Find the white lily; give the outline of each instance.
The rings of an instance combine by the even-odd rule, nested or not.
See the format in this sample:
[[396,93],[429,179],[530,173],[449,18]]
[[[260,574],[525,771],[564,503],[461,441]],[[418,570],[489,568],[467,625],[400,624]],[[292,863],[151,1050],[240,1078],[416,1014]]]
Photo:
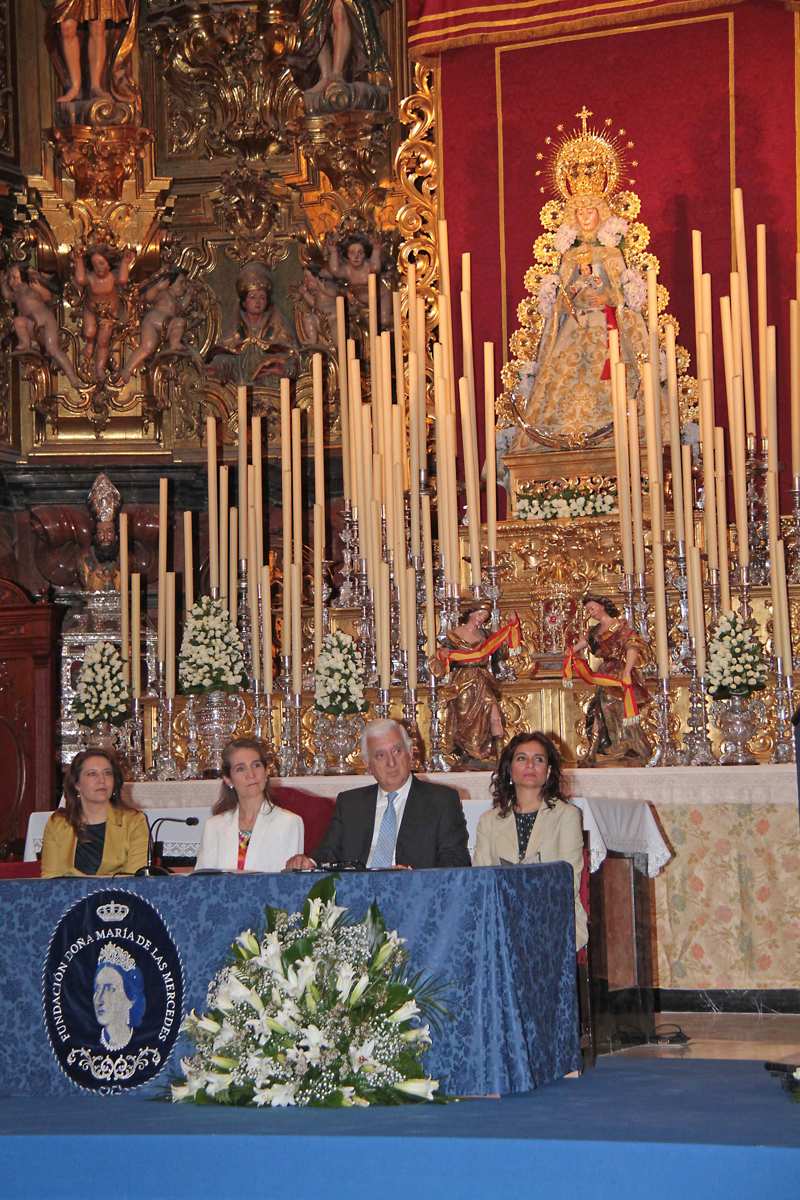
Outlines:
[[415,1000],[412,999],[407,1001],[391,1014],[388,1016],[388,1020],[392,1023],[398,1024],[408,1020],[420,1012]]
[[429,1101],[433,1099],[433,1095],[438,1089],[439,1085],[438,1080],[426,1078],[412,1079],[402,1081],[393,1085],[394,1089],[406,1095]]

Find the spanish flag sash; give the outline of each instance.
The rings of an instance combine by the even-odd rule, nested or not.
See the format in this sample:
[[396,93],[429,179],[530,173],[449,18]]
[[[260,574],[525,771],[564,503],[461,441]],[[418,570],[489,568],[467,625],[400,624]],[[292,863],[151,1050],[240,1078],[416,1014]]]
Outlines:
[[514,614],[511,620],[494,633],[490,634],[480,645],[470,649],[449,649],[445,646],[438,649],[437,656],[448,672],[452,663],[461,665],[475,663],[495,653],[503,645],[507,643],[511,651],[517,650],[521,644],[521,630],[518,615]]
[[571,647],[564,657],[562,672],[562,678],[565,686],[571,686],[574,674],[584,682],[595,686],[620,688],[623,693],[624,724],[629,725],[637,724],[639,720],[639,712],[632,685],[624,682],[619,678],[599,672],[592,671],[585,659],[576,656]]

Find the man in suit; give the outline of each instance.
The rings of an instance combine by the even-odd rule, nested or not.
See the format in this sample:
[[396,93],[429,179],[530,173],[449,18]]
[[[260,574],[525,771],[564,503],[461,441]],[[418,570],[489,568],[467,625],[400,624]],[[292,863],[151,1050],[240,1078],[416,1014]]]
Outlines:
[[361,739],[362,758],[377,784],[345,791],[338,796],[331,824],[312,858],[295,854],[286,864],[286,869],[311,869],[322,863],[363,863],[372,868],[397,866],[414,868],[470,866],[467,828],[459,797],[456,790],[416,779],[411,772],[411,744],[406,729],[396,722],[383,720],[367,723]]

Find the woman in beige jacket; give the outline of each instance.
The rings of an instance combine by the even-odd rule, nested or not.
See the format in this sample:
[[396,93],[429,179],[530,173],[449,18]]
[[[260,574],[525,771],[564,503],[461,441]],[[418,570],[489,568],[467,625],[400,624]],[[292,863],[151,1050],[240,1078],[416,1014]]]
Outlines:
[[550,739],[540,732],[523,732],[512,738],[502,753],[492,780],[493,807],[480,817],[472,865],[479,866],[500,865],[501,860],[514,863],[565,861],[572,865],[574,881],[576,948],[581,949],[588,941],[587,917],[579,897],[580,884],[583,867],[583,837],[581,811],[562,798],[561,764],[558,750]]

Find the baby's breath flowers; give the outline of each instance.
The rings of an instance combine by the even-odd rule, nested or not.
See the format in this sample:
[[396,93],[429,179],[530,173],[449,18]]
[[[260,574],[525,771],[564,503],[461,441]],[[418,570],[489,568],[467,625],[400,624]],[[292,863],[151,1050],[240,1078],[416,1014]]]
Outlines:
[[205,595],[192,606],[186,622],[178,662],[180,688],[185,693],[195,694],[218,690],[235,691],[247,685],[242,643],[238,631],[231,621],[227,607],[217,600]]
[[127,718],[129,705],[129,692],[124,680],[122,660],[116,646],[106,640],[89,646],[85,654],[78,681],[73,707],[78,723],[82,725],[91,725],[101,722],[120,724]]

